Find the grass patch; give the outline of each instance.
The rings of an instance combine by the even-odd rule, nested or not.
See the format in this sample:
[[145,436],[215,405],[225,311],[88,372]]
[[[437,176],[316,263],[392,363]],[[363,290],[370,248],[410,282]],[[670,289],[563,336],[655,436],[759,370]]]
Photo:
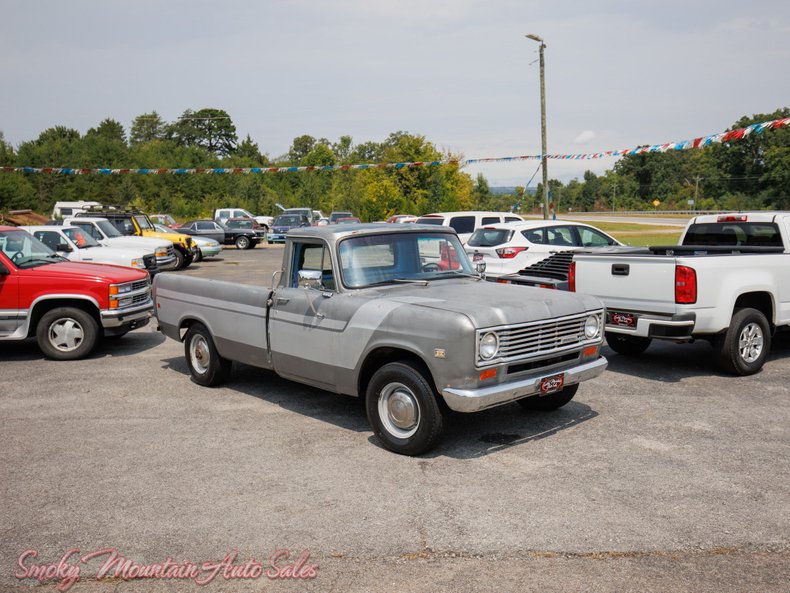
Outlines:
[[619,231],[644,232],[667,231],[675,231],[680,234],[682,227],[671,225],[660,225],[632,223],[624,223],[601,221],[602,222],[587,220],[577,220],[573,222],[578,222],[583,224],[587,224],[613,235]]
[[610,232],[611,235],[626,245],[635,246],[654,246],[659,245],[663,246],[670,245],[676,245],[682,232],[680,229],[674,232],[654,233],[645,232],[641,233],[624,232],[626,233]]

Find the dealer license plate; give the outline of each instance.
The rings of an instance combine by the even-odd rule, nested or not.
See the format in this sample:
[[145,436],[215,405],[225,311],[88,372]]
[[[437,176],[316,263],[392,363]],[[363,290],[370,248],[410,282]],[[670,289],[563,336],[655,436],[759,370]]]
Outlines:
[[613,311],[608,313],[610,324],[622,327],[635,328],[637,321],[637,316],[636,314]]
[[540,385],[540,395],[547,395],[562,390],[564,383],[564,374],[559,374],[553,376],[547,377],[541,380]]

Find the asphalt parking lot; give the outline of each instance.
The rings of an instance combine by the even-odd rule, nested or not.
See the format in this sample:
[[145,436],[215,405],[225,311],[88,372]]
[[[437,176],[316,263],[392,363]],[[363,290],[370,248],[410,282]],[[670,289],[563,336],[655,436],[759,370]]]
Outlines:
[[[104,342],[88,361],[56,362],[44,359],[33,342],[0,344],[1,391],[0,472],[0,590],[56,591],[56,582],[17,578],[19,557],[26,549],[38,552],[35,563],[56,563],[70,547],[85,553],[111,547],[136,563],[218,562],[237,549],[236,565],[253,556],[267,569],[274,550],[289,550],[274,563],[280,568],[309,553],[301,568],[317,564],[314,578],[225,578],[222,573],[202,588],[191,579],[95,580],[99,559],[82,564],[82,578],[70,591],[622,591],[787,591],[790,580],[790,432],[790,333],[777,337],[771,359],[757,376],[736,378],[715,372],[708,344],[655,344],[637,361],[605,351],[610,363],[607,373],[582,385],[574,401],[554,413],[526,413],[516,403],[469,416],[453,415],[439,447],[421,459],[396,456],[377,445],[358,401],[283,380],[272,373],[238,364],[228,385],[210,390],[190,382],[181,344],[165,339],[152,324],[119,340]],[[228,247],[219,258],[194,265],[183,274],[270,285],[272,272],[280,267],[281,246],[261,246],[247,252]]]

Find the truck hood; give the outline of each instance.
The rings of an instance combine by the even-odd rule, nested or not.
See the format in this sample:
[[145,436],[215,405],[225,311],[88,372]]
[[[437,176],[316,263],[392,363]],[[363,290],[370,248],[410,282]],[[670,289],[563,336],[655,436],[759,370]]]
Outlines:
[[415,306],[455,312],[467,316],[478,329],[566,316],[603,308],[603,303],[595,297],[561,291],[480,281],[472,279],[445,279],[432,281],[426,286],[407,284],[376,289],[383,297]]
[[105,281],[109,283],[119,283],[143,280],[149,277],[147,272],[129,267],[106,264],[96,264],[81,262],[58,262],[27,269],[20,269],[20,272],[29,277],[50,278],[68,278],[74,281]]
[[155,231],[143,230],[143,237],[162,239],[175,243],[183,243],[186,245],[192,245],[192,237],[188,235],[180,233],[163,233]]
[[125,236],[123,237],[113,237],[102,240],[107,246],[115,248],[123,248],[127,247],[140,250],[146,253],[153,253],[160,248],[167,248],[172,245],[172,241],[150,237]]
[[142,248],[139,245],[135,247],[124,247],[119,245],[115,246],[102,246],[83,248],[80,249],[80,254],[83,259],[90,258],[99,263],[109,260],[115,260],[111,263],[119,263],[122,261],[130,261],[134,258],[142,258],[146,255],[153,255],[153,250]]

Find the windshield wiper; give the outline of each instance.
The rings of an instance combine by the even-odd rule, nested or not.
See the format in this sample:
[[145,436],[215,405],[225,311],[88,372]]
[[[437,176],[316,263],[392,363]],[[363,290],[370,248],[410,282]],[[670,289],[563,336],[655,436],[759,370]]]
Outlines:
[[477,274],[470,273],[454,270],[449,271],[437,272],[433,279],[456,277],[457,276],[466,277],[478,280],[482,280],[481,276]]
[[414,283],[426,286],[428,285],[428,280],[422,279],[395,278],[394,278],[366,285],[359,288],[365,288],[381,286],[387,285],[395,283],[403,283],[412,284]]

